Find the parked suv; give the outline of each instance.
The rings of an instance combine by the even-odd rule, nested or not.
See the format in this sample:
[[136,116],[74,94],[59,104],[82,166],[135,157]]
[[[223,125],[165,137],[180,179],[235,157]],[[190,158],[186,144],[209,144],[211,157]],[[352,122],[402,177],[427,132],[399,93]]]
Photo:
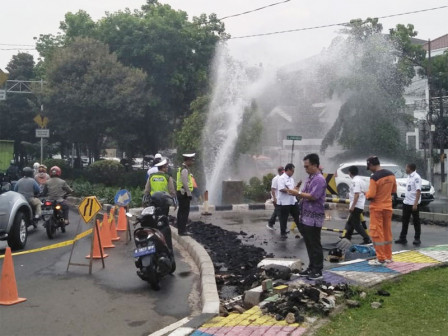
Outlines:
[[[351,166],[358,166],[359,176],[363,178],[367,189],[369,185],[371,172],[367,170],[365,162],[351,162],[341,164],[337,170],[335,176],[338,194],[341,197],[348,198],[349,188],[351,179],[349,175],[348,168]],[[404,169],[399,165],[386,163],[381,165],[382,168],[389,170],[395,174],[397,183],[397,195],[393,197],[393,205],[400,203],[404,200],[405,196],[407,181],[407,175]],[[421,206],[425,206],[434,200],[435,189],[428,180],[422,179],[421,202]]]

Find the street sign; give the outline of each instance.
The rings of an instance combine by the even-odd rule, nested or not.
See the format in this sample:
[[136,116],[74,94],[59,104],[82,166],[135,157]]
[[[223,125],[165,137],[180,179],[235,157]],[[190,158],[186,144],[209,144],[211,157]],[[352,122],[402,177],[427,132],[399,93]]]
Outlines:
[[302,140],[302,136],[298,136],[288,135],[287,138],[287,140]]
[[35,118],[32,119],[42,128],[45,128],[47,125],[49,121],[50,120],[46,117],[42,117],[39,113]]
[[127,206],[131,201],[131,196],[130,192],[124,189],[122,189],[117,192],[114,198],[114,201],[116,205],[121,206]]
[[7,81],[8,77],[9,76],[0,69],[0,86],[1,86]]
[[36,133],[36,137],[44,138],[48,138],[50,135],[49,129],[36,129],[35,131]]
[[0,90],[0,100],[6,100],[6,90]]
[[78,210],[85,223],[88,223],[99,211],[102,207],[101,205],[95,196],[89,196],[84,198],[78,207]]

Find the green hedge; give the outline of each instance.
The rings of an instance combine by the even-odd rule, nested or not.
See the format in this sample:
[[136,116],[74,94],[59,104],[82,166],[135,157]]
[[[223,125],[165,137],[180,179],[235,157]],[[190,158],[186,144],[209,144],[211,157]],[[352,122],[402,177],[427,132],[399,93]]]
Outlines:
[[252,177],[249,181],[249,183],[244,185],[244,197],[250,201],[259,202],[263,202],[267,200],[270,196],[271,182],[274,176],[273,174],[264,175],[261,181],[258,177]]
[[[114,198],[117,192],[122,188],[114,186],[106,186],[103,184],[93,184],[87,181],[77,180],[72,183],[72,187],[74,190],[73,196],[82,198],[88,196],[96,196],[101,203],[114,204]],[[144,189],[143,187],[134,187],[132,188],[126,188],[131,194],[131,200],[130,207],[141,207],[141,202]]]

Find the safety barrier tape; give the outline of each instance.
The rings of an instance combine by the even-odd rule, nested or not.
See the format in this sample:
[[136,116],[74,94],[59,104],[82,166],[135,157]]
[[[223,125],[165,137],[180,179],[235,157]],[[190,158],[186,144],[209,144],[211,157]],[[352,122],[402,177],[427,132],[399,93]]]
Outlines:
[[[54,249],[71,245],[78,240],[79,240],[89,235],[93,232],[93,229],[91,228],[77,235],[74,239],[46,246],[43,247],[30,250],[12,253],[13,256],[26,254],[38,252]],[[0,259],[4,258],[4,255],[0,255]]]

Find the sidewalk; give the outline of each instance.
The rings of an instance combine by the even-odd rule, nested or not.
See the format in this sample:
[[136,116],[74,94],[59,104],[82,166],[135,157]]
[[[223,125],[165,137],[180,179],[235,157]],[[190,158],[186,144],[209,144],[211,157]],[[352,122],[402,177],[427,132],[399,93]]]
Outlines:
[[[406,250],[394,252],[393,258],[394,262],[383,266],[372,266],[368,265],[367,261],[360,259],[338,264],[336,267],[323,271],[324,281],[332,284],[343,283],[354,284],[366,287],[372,286],[387,280],[418,270],[429,267],[439,266],[443,263],[448,263],[448,245],[439,245],[412,251]],[[309,322],[289,324],[284,321],[278,321],[274,318],[268,315],[262,315],[261,311],[259,306],[255,306],[242,314],[236,313],[232,313],[226,317],[215,317],[203,324],[196,330],[185,328],[181,328],[170,335],[183,335],[204,336],[220,335],[233,336],[253,336],[257,335],[274,336],[296,336],[304,334],[311,325]],[[303,281],[302,279],[289,282],[291,283]]]

